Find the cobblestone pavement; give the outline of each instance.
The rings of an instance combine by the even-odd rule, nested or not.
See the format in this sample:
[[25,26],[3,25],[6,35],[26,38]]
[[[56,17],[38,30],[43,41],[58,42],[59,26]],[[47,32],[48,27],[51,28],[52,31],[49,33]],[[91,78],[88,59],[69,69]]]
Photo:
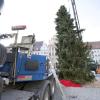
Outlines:
[[64,92],[66,96],[66,100],[100,100],[100,88],[82,88],[84,87],[78,88],[67,88],[63,87]]
[[[100,100],[100,75],[97,75],[96,80],[97,78],[97,82],[95,82],[91,84],[80,88],[68,87],[61,86],[64,93],[66,97],[66,100]],[[63,100],[62,97],[61,92],[59,88],[59,87],[56,86],[54,97],[54,99],[52,100]]]
[[[69,88],[62,86],[62,88],[66,96],[66,100],[100,100],[100,88],[87,88],[83,87],[79,88],[67,87]],[[61,93],[59,89],[59,88],[56,87],[55,94],[54,95],[54,99],[52,100],[63,100],[62,97]]]

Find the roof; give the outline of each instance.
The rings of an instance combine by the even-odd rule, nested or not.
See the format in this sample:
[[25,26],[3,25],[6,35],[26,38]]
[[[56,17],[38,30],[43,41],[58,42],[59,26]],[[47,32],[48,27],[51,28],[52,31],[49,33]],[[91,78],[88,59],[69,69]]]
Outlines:
[[100,41],[96,41],[94,42],[88,42],[88,45],[91,46],[92,49],[100,49]]
[[37,41],[39,42],[35,42],[34,46],[32,47],[34,47],[34,51],[40,51],[40,50],[43,45],[43,41]]

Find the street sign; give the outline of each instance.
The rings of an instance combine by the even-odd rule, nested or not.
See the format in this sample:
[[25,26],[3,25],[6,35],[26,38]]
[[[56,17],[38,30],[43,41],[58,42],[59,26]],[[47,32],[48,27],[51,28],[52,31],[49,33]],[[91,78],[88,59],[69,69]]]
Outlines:
[[12,29],[13,31],[18,30],[25,30],[26,29],[26,25],[20,25],[16,26],[12,26]]

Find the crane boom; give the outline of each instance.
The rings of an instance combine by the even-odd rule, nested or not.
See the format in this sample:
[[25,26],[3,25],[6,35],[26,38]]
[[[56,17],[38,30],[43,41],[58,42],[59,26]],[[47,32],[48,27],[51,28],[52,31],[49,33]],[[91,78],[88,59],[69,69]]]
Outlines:
[[76,6],[75,0],[71,0],[72,7],[74,16],[75,22],[75,24],[78,32],[80,29],[80,25],[78,15],[77,11]]

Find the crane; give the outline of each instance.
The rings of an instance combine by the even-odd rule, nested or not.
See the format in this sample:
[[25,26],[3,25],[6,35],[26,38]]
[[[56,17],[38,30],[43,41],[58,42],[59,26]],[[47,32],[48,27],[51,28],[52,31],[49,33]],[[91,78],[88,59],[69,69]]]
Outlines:
[[80,25],[78,15],[77,11],[76,6],[75,0],[71,0],[72,7],[74,16],[75,24],[78,32],[79,29],[80,31]]

